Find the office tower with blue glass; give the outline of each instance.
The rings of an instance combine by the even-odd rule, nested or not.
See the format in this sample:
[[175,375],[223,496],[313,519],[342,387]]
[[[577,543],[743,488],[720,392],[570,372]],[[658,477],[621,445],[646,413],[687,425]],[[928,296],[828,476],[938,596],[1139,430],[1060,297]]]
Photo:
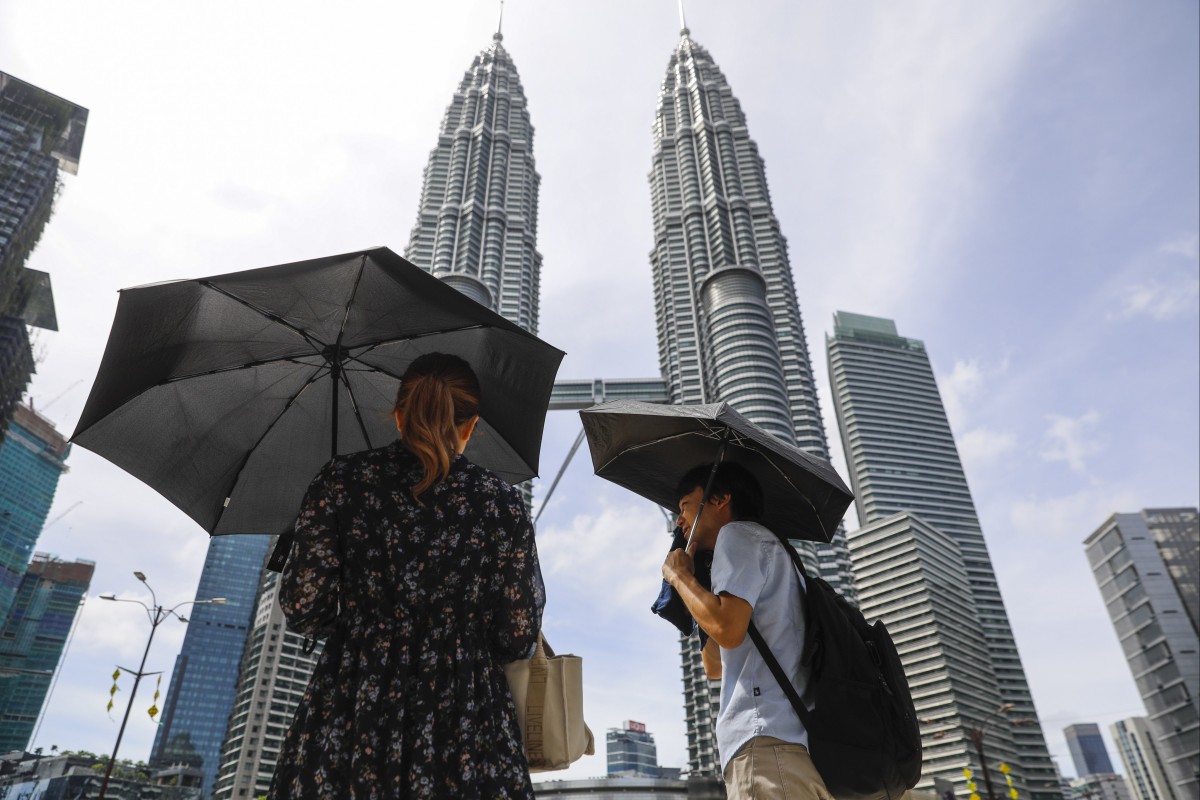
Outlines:
[[57,330],[47,274],[27,269],[24,264],[37,244],[50,217],[59,185],[59,171],[77,172],[88,112],[83,108],[0,71],[0,439],[35,368],[28,330],[29,325]]
[[220,756],[234,702],[244,647],[253,621],[256,597],[270,536],[245,534],[212,537],[194,599],[227,598],[226,605],[204,604],[193,606],[183,644],[175,663],[149,761],[151,766],[163,768],[179,765],[198,768],[203,772],[203,797],[211,797],[220,762]]
[[[653,126],[653,152],[649,176],[654,242],[650,258],[655,301],[660,368],[672,403],[708,403],[724,401],[776,436],[824,459],[829,456],[785,238],[771,203],[763,159],[749,133],[746,116],[725,77],[709,52],[694,40],[685,23],[662,80]],[[695,637],[680,640],[691,772],[713,776],[720,770],[714,732],[720,685],[705,677]],[[801,545],[801,553],[810,567],[853,599],[849,554],[840,527],[829,546]]]
[[7,619],[53,502],[60,477],[67,469],[66,462],[71,446],[49,421],[28,405],[20,404],[15,409],[8,433],[0,445],[0,626]]
[[[1061,800],[1060,784],[1051,760],[966,477],[939,392],[928,353],[921,341],[901,336],[892,320],[839,311],[834,316],[834,333],[826,341],[834,404],[860,522],[868,532],[899,515],[909,515],[952,540],[957,547],[976,619],[987,646],[987,662],[995,683],[953,691],[953,697],[914,691],[919,716],[932,721],[923,726],[927,760],[937,758],[943,739],[965,728],[990,728],[987,735],[1011,740],[1013,781],[1034,800]],[[876,611],[893,633],[903,640],[907,625],[916,623],[924,611],[894,606]],[[856,555],[855,578],[863,591],[880,592],[887,579],[885,564],[870,576],[860,571]],[[910,683],[921,684],[921,676],[910,671],[920,659],[900,646]],[[998,700],[1007,711],[998,719],[983,714],[982,707]],[[851,533],[851,552],[864,532]],[[924,580],[936,581],[936,573],[928,572]]]
[[5,621],[0,627],[0,753],[28,749],[36,730],[37,721],[46,703],[53,679],[68,643],[94,571],[94,563],[89,561],[66,562],[39,552],[27,566]]
[[1148,508],[1138,513],[1115,513],[1084,541],[1085,552],[1137,686],[1148,712],[1149,725],[1177,797],[1194,798],[1200,795],[1200,630],[1198,626],[1198,574],[1200,570],[1200,515],[1196,507]]
[[620,728],[610,728],[606,734],[607,774],[611,776],[636,777],[658,777],[657,749],[653,735],[646,730],[645,724],[627,719]]
[[1078,777],[1094,774],[1110,774],[1114,772],[1099,726],[1094,723],[1078,723],[1066,727],[1063,731]]
[[1109,729],[1125,771],[1126,779],[1134,800],[1179,800],[1167,772],[1157,740],[1146,717],[1135,717],[1121,720],[1111,725]]

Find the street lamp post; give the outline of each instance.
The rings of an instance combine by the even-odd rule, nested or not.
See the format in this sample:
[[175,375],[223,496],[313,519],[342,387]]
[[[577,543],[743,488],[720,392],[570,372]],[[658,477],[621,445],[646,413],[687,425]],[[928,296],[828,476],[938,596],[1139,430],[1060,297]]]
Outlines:
[[226,598],[215,598],[182,602],[168,609],[158,603],[155,593],[148,583],[145,574],[135,570],[134,576],[144,584],[151,594],[152,607],[138,600],[133,600],[115,597],[112,593],[100,595],[101,600],[136,603],[144,608],[151,625],[150,633],[137,671],[118,666],[117,668],[134,676],[134,681],[126,708],[98,796],[99,800],[104,800],[120,746],[131,711],[140,681],[145,675],[156,674],[143,671],[158,626],[169,617],[173,616],[183,623],[187,623],[187,618],[176,611],[180,608],[189,605],[211,604],[222,605],[227,602]]

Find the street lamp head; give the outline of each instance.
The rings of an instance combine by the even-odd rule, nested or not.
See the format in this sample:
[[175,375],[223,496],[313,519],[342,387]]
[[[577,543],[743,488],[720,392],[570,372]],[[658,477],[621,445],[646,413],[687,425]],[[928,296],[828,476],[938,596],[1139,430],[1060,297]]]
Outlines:
[[102,600],[115,601],[116,599],[114,593],[109,592],[98,595],[98,598]]
[[227,604],[228,602],[227,598],[221,597],[216,598],[212,598],[210,601],[212,604],[223,605]]
[[1014,708],[1014,704],[1010,702],[1007,702],[998,707],[997,713],[1006,713]]
[[188,622],[188,618],[186,616],[182,615],[176,615],[178,619],[181,623],[186,623]]
[[140,571],[134,571],[134,575],[139,581],[144,582],[147,580],[145,574]]

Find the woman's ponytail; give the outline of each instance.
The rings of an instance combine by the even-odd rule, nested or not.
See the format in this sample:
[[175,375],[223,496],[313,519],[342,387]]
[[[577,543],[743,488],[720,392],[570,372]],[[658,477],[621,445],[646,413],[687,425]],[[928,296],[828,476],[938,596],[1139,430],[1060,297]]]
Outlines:
[[479,413],[480,393],[478,381],[471,367],[462,359],[448,354],[432,353],[420,357],[412,362],[402,378],[394,409],[403,416],[402,440],[405,446],[418,457],[424,468],[424,476],[412,489],[414,498],[419,502],[423,492],[448,476],[458,443],[458,427]]

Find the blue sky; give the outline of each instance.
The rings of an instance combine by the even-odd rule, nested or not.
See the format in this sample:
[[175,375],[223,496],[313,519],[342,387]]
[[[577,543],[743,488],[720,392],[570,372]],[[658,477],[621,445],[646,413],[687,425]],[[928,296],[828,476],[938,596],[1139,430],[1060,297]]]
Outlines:
[[[835,309],[892,317],[903,334],[926,341],[947,404],[1048,741],[1064,773],[1074,774],[1060,729],[1077,721],[1109,722],[1144,711],[1084,558],[1081,541],[1115,511],[1198,503],[1200,240],[1200,23],[1196,3],[1179,0],[1134,4],[1103,0],[985,4],[932,0],[907,3],[773,2],[734,4],[689,1],[688,25],[729,77],[765,161],[776,213],[786,236],[836,464],[844,472],[828,391],[823,341]],[[213,2],[196,9],[158,3],[11,0],[0,8],[0,68],[91,109],[79,176],[68,177],[55,215],[30,265],[52,273],[62,331],[39,336],[42,362],[30,392],[66,433],[72,431],[95,373],[120,287],[266,265],[382,244],[401,252],[415,218],[422,170],[446,104],[472,56],[489,44],[496,16],[493,2],[311,4]],[[562,377],[652,376],[657,368],[649,262],[652,231],[647,182],[656,94],[679,28],[673,2],[511,0],[503,31],[529,98],[542,183],[538,243],[544,257],[541,335],[567,352]],[[647,722],[667,766],[686,762],[677,645],[671,629],[648,613],[666,543],[657,509],[592,477],[582,453],[545,511],[538,534],[550,596],[545,629],[556,649],[585,656],[588,720],[598,733],[629,718]],[[203,559],[206,535],[180,512],[105,461],[76,447],[51,516],[72,509],[46,531],[38,549],[98,562],[93,591],[136,596],[135,568],[146,572],[164,599],[190,599]],[[149,632],[131,606],[88,602],[35,745],[107,750],[118,726],[104,712],[112,664],[135,661]],[[552,477],[579,428],[574,414],[549,418],[541,472]],[[148,668],[169,670],[183,635],[180,626],[161,629]],[[132,720],[122,754],[146,757],[154,726],[143,713]],[[603,750],[565,774],[602,774]]]

